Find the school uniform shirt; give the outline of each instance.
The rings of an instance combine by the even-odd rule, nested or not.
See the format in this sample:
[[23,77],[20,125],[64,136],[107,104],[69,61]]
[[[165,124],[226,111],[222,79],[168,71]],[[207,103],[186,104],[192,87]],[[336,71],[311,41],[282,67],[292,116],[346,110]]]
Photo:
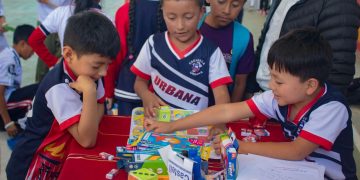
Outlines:
[[[58,176],[68,152],[68,146],[72,137],[67,128],[79,122],[82,109],[82,96],[69,86],[69,83],[75,81],[76,77],[68,66],[66,61],[62,61],[53,68],[45,77],[41,83],[34,99],[33,108],[29,115],[26,128],[21,137],[12,154],[6,170],[9,179],[24,179],[25,177],[31,179],[53,179]],[[105,94],[102,81],[101,79],[97,81],[97,97],[98,103],[103,103],[105,99]]]
[[[52,7],[45,3],[38,2],[38,18],[39,22],[43,22],[48,15],[49,14],[56,8]],[[50,3],[56,6],[61,6],[70,5],[72,2],[72,0],[49,0],[49,4]]]
[[[29,44],[40,58],[50,67],[54,66],[58,60],[58,59],[55,55],[51,54],[47,48],[44,43],[47,35],[54,33],[58,34],[62,50],[63,46],[64,35],[68,19],[74,14],[75,6],[71,5],[66,6],[61,6],[52,11],[40,25],[38,28],[36,28],[29,38]],[[89,10],[98,12],[106,16],[101,10],[96,8],[92,8]],[[111,21],[112,19],[107,16]]]
[[[222,52],[227,65],[228,70],[232,61],[233,39],[234,24],[233,22],[226,26],[222,28],[216,28],[209,26],[205,21],[200,28],[201,34],[213,42],[217,45],[218,45]],[[246,47],[246,49],[243,55],[242,55],[236,68],[236,74],[248,74],[253,71],[254,67],[254,60],[255,58],[253,46],[253,38],[251,32],[249,42]]]
[[171,41],[168,36],[168,31],[156,34],[149,37],[140,52],[137,59],[131,69],[131,71],[140,77],[151,81],[155,93],[163,100],[172,107],[176,108],[196,110],[201,110],[208,107],[209,95],[209,90],[232,82],[220,49],[201,35],[195,42],[183,51],[178,50]]
[[7,102],[12,92],[19,88],[20,88],[21,83],[22,79],[22,68],[19,55],[18,54],[13,48],[7,47],[0,52],[0,85],[6,86],[4,97],[5,95],[5,99]]
[[311,142],[319,145],[319,147],[307,157],[304,159],[325,166],[325,177],[329,179],[343,179],[354,178],[356,174],[355,164],[353,156],[353,141],[351,117],[351,112],[348,106],[345,102],[345,98],[340,93],[330,86],[326,85],[324,86],[319,94],[296,115],[293,121],[288,120],[291,113],[291,105],[283,106],[279,106],[272,91],[267,91],[254,97],[246,102],[257,118],[264,120],[270,118],[277,119],[281,125],[285,136],[295,141],[296,137],[301,137]]

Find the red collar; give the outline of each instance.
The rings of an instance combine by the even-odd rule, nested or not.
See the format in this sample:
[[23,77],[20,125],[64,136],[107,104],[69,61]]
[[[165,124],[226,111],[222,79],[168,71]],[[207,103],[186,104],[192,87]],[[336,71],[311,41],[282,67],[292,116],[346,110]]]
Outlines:
[[65,59],[63,60],[64,64],[63,62],[64,66],[64,72],[68,75],[69,75],[70,78],[74,81],[76,81],[77,77],[73,72],[69,66],[66,60]]
[[[298,112],[293,121],[294,124],[298,124],[300,120],[306,113],[318,100],[319,99],[325,94],[326,85],[323,87],[322,87],[316,97],[313,99]],[[291,107],[293,106],[289,105],[288,108],[287,120],[288,119],[289,119],[291,112]]]
[[188,46],[188,47],[181,51],[182,50],[179,50],[171,40],[168,35],[168,30],[166,33],[166,39],[168,39],[169,45],[170,47],[178,57],[180,59],[184,59],[182,58],[186,57],[187,53],[188,53],[194,49],[199,43],[202,38],[202,36],[198,30],[197,33],[199,35],[197,40],[192,44]]

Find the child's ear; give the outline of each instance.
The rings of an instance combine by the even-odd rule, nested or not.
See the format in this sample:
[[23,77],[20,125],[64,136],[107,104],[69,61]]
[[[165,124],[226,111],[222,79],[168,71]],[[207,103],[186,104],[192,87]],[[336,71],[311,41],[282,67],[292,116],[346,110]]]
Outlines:
[[74,52],[72,48],[68,46],[64,46],[63,49],[63,56],[64,60],[68,62],[69,64],[72,60],[74,55]]
[[315,78],[311,78],[309,79],[308,79],[306,83],[307,85],[307,94],[310,95],[314,93],[315,93],[319,86],[320,85],[318,80],[314,79]]

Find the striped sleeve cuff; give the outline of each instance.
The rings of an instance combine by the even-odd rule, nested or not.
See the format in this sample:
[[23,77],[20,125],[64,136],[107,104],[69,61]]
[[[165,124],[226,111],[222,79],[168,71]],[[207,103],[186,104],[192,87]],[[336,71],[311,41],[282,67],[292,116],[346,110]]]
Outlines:
[[307,140],[319,145],[324,149],[328,151],[332,149],[332,147],[333,143],[332,143],[326,139],[319,136],[313,134],[307,131],[303,130],[302,130],[299,135],[301,137]]
[[59,125],[61,130],[63,131],[64,130],[68,128],[76,123],[78,123],[80,120],[81,115],[79,114],[77,115],[76,115],[66,120],[62,123]]
[[210,82],[210,87],[213,89],[217,87],[222,85],[226,85],[232,83],[232,80],[230,76],[226,76],[228,77],[224,77],[216,80],[211,83]]
[[258,108],[254,101],[252,100],[254,99],[250,99],[245,101],[249,107],[250,109],[257,118],[262,121],[265,121],[270,118],[268,117],[262,113],[261,112]]
[[138,69],[138,68],[133,65],[130,69],[134,74],[144,79],[149,80],[150,80],[151,76],[145,73],[144,73]]

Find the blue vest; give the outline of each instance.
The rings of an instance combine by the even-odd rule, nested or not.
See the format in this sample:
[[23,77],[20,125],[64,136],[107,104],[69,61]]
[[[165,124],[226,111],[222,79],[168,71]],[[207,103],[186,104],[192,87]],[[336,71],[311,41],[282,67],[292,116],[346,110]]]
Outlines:
[[[250,40],[250,34],[249,30],[239,23],[235,21],[234,22],[233,40],[232,43],[232,58],[231,63],[229,69],[230,76],[232,77],[233,81],[235,81],[236,71],[236,69],[241,58],[245,52],[248,44]],[[206,13],[201,19],[198,25],[199,30],[201,26],[205,20],[208,13]],[[231,92],[233,88],[233,84],[232,83],[229,87],[230,92]]]

